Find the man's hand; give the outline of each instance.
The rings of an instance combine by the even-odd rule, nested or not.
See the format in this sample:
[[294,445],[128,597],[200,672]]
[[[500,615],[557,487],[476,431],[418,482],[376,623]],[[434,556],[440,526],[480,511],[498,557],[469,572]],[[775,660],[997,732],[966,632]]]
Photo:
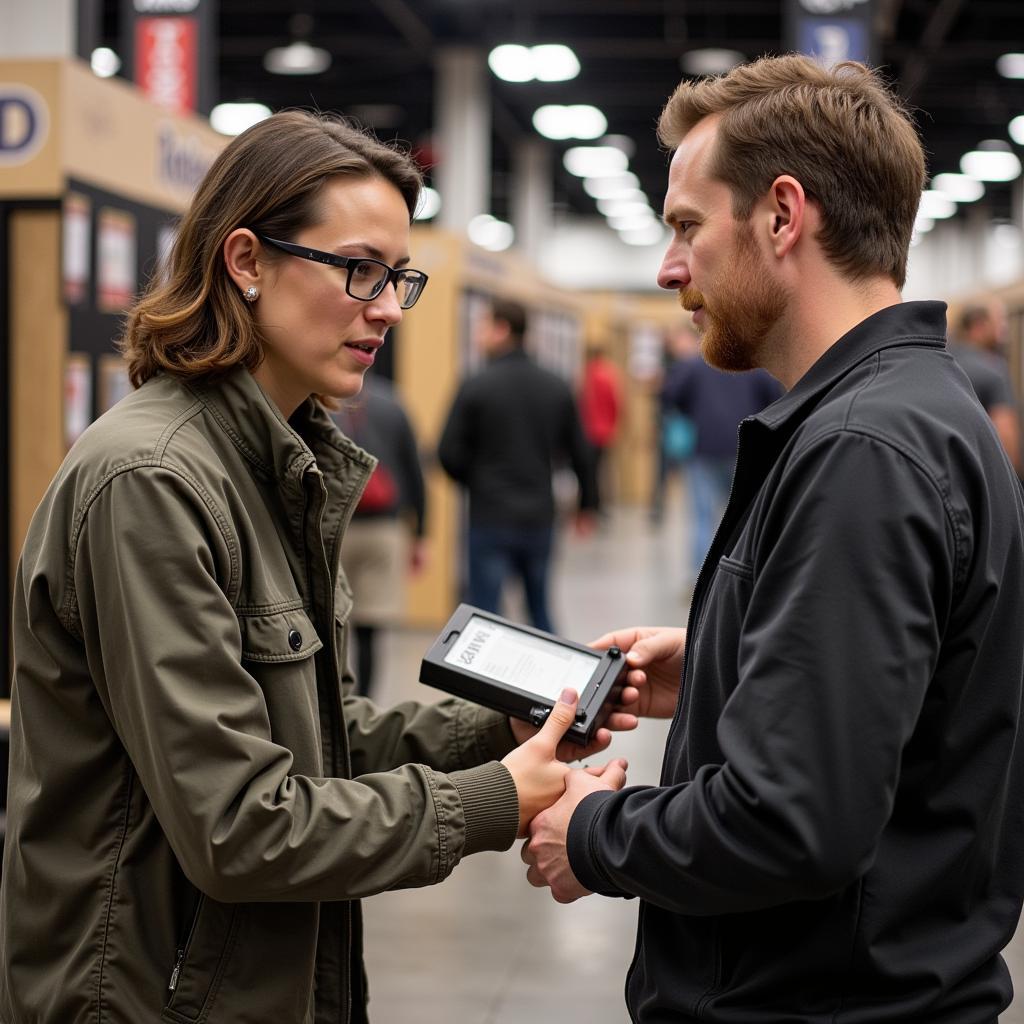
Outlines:
[[533,730],[531,735],[501,760],[512,776],[516,786],[519,802],[519,837],[525,836],[527,826],[534,816],[560,798],[564,791],[565,778],[570,769],[556,756],[560,741],[574,720],[578,699],[576,691],[566,688],[539,730]]
[[535,887],[550,886],[553,898],[560,903],[570,903],[590,893],[575,876],[569,863],[566,847],[567,834],[570,820],[578,804],[591,792],[620,790],[625,783],[627,764],[624,759],[617,759],[600,768],[570,771],[566,783],[564,795],[553,805],[536,816],[530,826],[530,839],[522,845],[521,857],[528,866],[527,879]]
[[686,629],[669,627],[635,627],[608,633],[589,644],[599,650],[617,646],[624,652],[629,668],[619,702],[620,714],[631,713],[640,717],[671,718],[675,711],[681,680],[686,638]]

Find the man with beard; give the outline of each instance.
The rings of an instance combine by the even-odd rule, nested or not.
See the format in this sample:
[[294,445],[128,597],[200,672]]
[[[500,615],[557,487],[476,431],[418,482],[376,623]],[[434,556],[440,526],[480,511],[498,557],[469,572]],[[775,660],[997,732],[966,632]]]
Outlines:
[[1001,951],[1015,932],[1024,885],[1024,745],[1019,740],[1024,651],[1019,638],[1024,612],[1024,505],[1014,474],[968,382],[946,350],[943,305],[900,301],[910,235],[925,176],[922,149],[910,119],[872,71],[851,62],[826,70],[805,57],[787,56],[743,65],[722,78],[682,83],[663,112],[658,132],[673,154],[664,213],[673,235],[658,278],[695,316],[706,361],[727,371],[763,367],[788,389],[772,406],[741,424],[731,500],[696,585],[687,629],[639,627],[611,632],[596,643],[626,650],[641,714],[672,718],[660,785],[611,791],[598,779],[572,772],[563,798],[535,820],[524,852],[529,880],[565,903],[591,893],[640,898],[639,939],[625,994],[633,1022],[993,1024],[1013,995]]

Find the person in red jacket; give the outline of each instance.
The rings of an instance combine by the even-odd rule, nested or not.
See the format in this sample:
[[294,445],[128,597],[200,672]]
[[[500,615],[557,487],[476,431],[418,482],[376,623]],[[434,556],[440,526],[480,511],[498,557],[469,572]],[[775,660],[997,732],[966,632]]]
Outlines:
[[593,479],[598,502],[598,511],[602,510],[602,500],[606,490],[603,484],[603,477],[607,475],[605,455],[615,440],[620,420],[622,407],[620,378],[617,369],[602,347],[596,345],[587,349],[579,401],[583,429],[591,451]]

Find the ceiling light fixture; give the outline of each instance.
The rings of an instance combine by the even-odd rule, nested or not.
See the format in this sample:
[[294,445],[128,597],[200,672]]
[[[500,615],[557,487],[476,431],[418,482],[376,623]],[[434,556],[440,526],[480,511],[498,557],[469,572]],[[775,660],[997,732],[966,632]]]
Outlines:
[[270,116],[271,112],[270,108],[262,104],[253,102],[237,102],[233,103],[222,103],[215,106],[210,113],[210,125],[219,133],[230,136],[236,136],[255,124]]
[[90,57],[90,65],[93,72],[99,77],[112,77],[119,71],[122,65],[121,59],[113,49],[106,47],[100,47],[93,50]]
[[934,226],[934,220],[919,213],[915,219],[914,230],[916,233],[923,234],[932,230]]
[[628,158],[616,147],[573,147],[566,152],[563,161],[565,168],[571,173],[579,177],[590,178],[619,175],[628,170]]
[[687,74],[693,76],[709,76],[725,74],[746,59],[743,53],[736,50],[721,48],[698,48],[685,52],[680,58],[680,67]]
[[982,182],[972,177],[963,174],[953,173],[943,173],[935,176],[932,180],[932,190],[942,194],[958,203],[968,203],[976,201],[984,195],[985,188]]
[[1024,146],[1024,115],[1019,115],[1011,120],[1008,127],[1009,134],[1013,141],[1020,145]]
[[660,243],[664,237],[664,229],[662,225],[656,222],[648,227],[620,231],[619,236],[624,243],[636,246],[651,246]]
[[313,46],[303,40],[297,40],[286,46],[272,48],[264,54],[263,65],[268,72],[281,75],[310,75],[319,74],[327,70],[331,63],[331,55],[327,50]]
[[1000,56],[996,62],[996,67],[999,74],[1004,77],[1014,79],[1020,79],[1024,78],[1024,53],[1007,53]]
[[1021,174],[1021,162],[1008,143],[1002,140],[986,140],[978,144],[977,149],[966,154],[961,159],[960,166],[963,173],[983,181],[992,182],[1013,181]]
[[590,140],[600,138],[607,131],[607,120],[601,111],[593,106],[581,104],[566,106],[552,104],[539,107],[533,115],[533,124],[538,133],[546,138],[554,140],[577,139]]
[[631,193],[639,188],[639,179],[631,172],[627,171],[618,175],[602,177],[586,177],[583,182],[583,189],[591,198],[598,199],[628,198]]
[[547,82],[565,81],[576,77],[580,70],[580,63],[574,52],[567,46],[560,44],[544,44],[528,47],[518,44],[503,44],[492,49],[488,57],[488,64],[495,75],[505,81],[520,83],[535,80]]
[[922,194],[919,206],[919,215],[932,220],[949,218],[955,214],[957,209],[956,203],[949,197],[943,193],[932,190],[926,190]]
[[475,217],[471,220],[467,228],[467,234],[472,242],[490,251],[502,251],[510,247],[514,239],[514,230],[511,224],[497,219],[487,213]]
[[421,191],[413,220],[418,221],[425,221],[430,220],[436,216],[440,210],[442,204],[440,193],[432,187],[424,186]]

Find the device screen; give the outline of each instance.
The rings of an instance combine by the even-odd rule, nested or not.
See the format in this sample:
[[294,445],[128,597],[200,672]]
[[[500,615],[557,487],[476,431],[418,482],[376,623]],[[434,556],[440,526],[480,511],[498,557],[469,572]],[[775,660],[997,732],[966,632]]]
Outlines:
[[470,670],[477,674],[543,697],[553,702],[557,701],[564,687],[573,687],[581,696],[601,659],[599,655],[576,650],[547,639],[513,629],[481,617],[473,615],[444,659],[446,663]]

